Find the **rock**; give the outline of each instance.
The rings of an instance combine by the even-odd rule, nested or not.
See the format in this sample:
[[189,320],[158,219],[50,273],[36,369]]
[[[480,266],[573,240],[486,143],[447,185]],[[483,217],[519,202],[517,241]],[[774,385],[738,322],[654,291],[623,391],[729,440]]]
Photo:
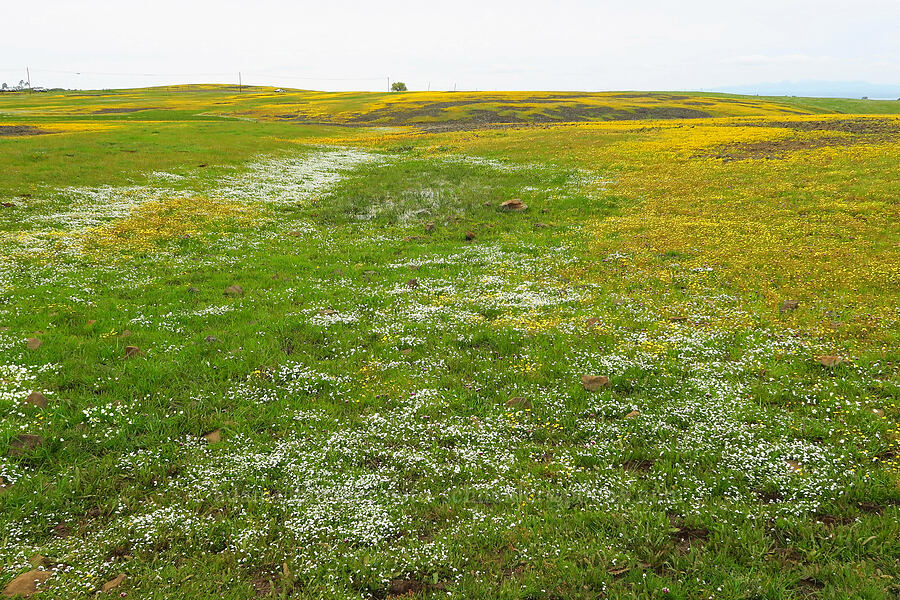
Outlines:
[[321,316],[328,316],[332,315],[337,314],[337,311],[330,309],[323,308],[318,311],[317,314]]
[[549,228],[549,225],[546,224],[541,222],[535,222],[533,226],[534,229],[542,229]]
[[786,461],[786,465],[789,469],[790,471],[794,472],[798,472],[802,470],[802,468],[799,462],[791,460],[787,460],[789,461]]
[[581,382],[585,390],[592,392],[597,391],[603,387],[609,385],[609,379],[605,376],[583,375],[581,378]]
[[195,294],[200,292],[200,289],[197,288],[193,286],[189,286],[187,289],[188,293]]
[[116,588],[117,588],[123,584],[127,577],[125,573],[121,573],[113,579],[108,581],[101,586],[101,592],[107,592]]
[[226,295],[236,296],[243,295],[244,291],[242,287],[235,284],[225,288],[224,293]]
[[475,233],[471,231],[466,231],[465,236],[466,241],[471,241],[475,239]]
[[824,355],[816,358],[817,361],[824,366],[830,368],[832,368],[847,361],[839,356],[832,355]]
[[35,350],[41,347],[42,343],[43,343],[40,339],[35,337],[31,337],[26,339],[26,345],[28,349]]
[[124,339],[129,337],[133,334],[132,333],[129,329],[126,329],[120,333],[118,337],[120,339]]
[[32,434],[20,434],[12,439],[10,443],[10,447],[7,454],[10,456],[21,456],[32,450],[41,446],[44,440],[41,436]]
[[135,346],[126,346],[125,349],[124,358],[127,359],[135,357],[144,353],[139,347]]
[[52,572],[39,569],[33,569],[14,578],[3,590],[3,595],[7,597],[13,597],[17,596],[26,597],[30,597],[39,591],[39,585],[45,582],[52,576]]
[[12,202],[0,202],[0,206],[2,206],[4,208],[11,208],[16,206],[16,204]]
[[506,406],[512,408],[520,408],[528,410],[532,409],[532,405],[531,401],[526,398],[522,397],[512,397],[506,402]]
[[404,355],[408,355],[412,353],[412,349],[411,348],[408,348],[400,350],[400,353]]
[[213,335],[209,335],[203,340],[207,343],[220,343],[221,341],[219,338]]
[[627,419],[631,419],[635,418],[641,414],[641,412],[637,410],[633,410],[624,416]]
[[43,567],[48,567],[52,564],[50,560],[43,555],[35,554],[28,559],[29,564],[34,568]]
[[408,280],[405,285],[407,287],[411,289],[417,288],[419,284],[416,278],[415,278]]
[[884,410],[876,408],[872,409],[873,414],[874,414],[879,417],[884,417]]
[[33,405],[39,408],[46,408],[48,405],[48,400],[45,395],[38,391],[34,391],[25,399],[25,403]]
[[799,308],[799,302],[795,300],[784,300],[780,307],[780,312],[782,313],[795,310]]
[[585,326],[589,328],[595,327],[601,323],[603,321],[599,318],[595,317],[590,317],[592,318],[588,318],[585,322]]
[[514,199],[508,200],[500,204],[500,209],[506,211],[517,212],[521,212],[527,210],[528,206],[523,203],[521,199]]
[[425,225],[425,231],[429,233],[434,231],[435,227],[435,223],[431,222],[430,222]]
[[93,326],[96,322],[96,320],[95,319],[91,319],[87,321],[86,325],[89,326]]
[[218,443],[221,441],[221,429],[216,429],[203,435],[203,437],[209,444]]

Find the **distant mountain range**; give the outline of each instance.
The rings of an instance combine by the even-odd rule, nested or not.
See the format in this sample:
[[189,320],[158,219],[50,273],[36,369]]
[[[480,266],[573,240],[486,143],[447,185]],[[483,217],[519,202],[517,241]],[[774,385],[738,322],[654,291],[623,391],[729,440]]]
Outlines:
[[803,81],[787,81],[714,87],[712,91],[749,95],[774,96],[794,96],[844,98],[860,98],[864,97],[886,99],[900,99],[900,84],[877,84],[861,81],[827,81],[805,80]]

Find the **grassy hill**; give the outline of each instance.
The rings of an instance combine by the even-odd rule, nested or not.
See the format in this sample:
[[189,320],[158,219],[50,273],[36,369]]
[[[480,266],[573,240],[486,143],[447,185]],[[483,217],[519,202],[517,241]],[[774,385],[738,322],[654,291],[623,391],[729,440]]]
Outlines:
[[897,291],[900,287],[900,118],[891,115],[900,103],[679,93],[336,93],[213,86],[0,96],[0,565],[0,587],[40,597],[223,598],[895,598],[900,590],[900,431]]

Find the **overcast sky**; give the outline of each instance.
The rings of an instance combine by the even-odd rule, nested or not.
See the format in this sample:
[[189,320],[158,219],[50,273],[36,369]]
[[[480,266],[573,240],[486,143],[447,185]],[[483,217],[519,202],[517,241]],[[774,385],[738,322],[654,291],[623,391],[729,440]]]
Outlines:
[[19,83],[29,65],[34,86],[104,88],[195,82],[235,82],[241,70],[245,82],[317,89],[386,89],[388,78],[405,81],[411,89],[450,89],[607,90],[698,90],[735,84],[788,80],[862,80],[900,84],[900,0],[514,0],[458,0],[442,2],[395,0],[293,0],[176,0],[37,0],[29,3],[5,0],[0,11],[0,81]]

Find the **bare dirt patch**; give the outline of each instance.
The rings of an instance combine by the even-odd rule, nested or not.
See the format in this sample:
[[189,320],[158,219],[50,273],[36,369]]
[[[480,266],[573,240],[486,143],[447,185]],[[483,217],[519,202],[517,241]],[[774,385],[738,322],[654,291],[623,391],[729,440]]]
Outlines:
[[43,129],[37,127],[26,125],[0,125],[0,137],[11,136],[28,136],[41,135],[55,133],[54,131]]
[[860,135],[893,134],[900,132],[900,124],[897,120],[885,118],[849,118],[842,119],[783,121],[764,121],[748,123],[741,123],[740,126],[768,127],[786,128],[804,132],[823,131],[832,131]]
[[[797,136],[783,139],[727,144],[715,148],[710,152],[696,155],[692,158],[715,158],[727,162],[760,159],[776,160],[785,158],[789,153],[829,147],[847,147],[868,143],[890,142],[896,140],[900,132],[900,122],[893,119],[879,118],[847,118],[809,121],[805,120],[791,121],[763,121],[739,124],[743,126],[783,128],[790,129],[797,132]],[[807,137],[802,134],[819,132],[836,134],[834,135],[822,135],[815,137]]]

